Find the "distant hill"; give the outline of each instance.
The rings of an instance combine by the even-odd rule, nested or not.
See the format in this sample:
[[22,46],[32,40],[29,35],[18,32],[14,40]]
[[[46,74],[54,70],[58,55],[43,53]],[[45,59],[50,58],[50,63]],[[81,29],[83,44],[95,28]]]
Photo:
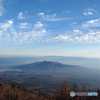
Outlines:
[[61,63],[48,61],[45,61],[41,62],[37,62],[29,64],[22,65],[17,67],[17,69],[26,70],[28,70],[33,71],[31,70],[36,71],[59,71],[63,70],[67,68],[67,69],[72,68],[79,68],[79,66],[73,65],[65,65]]
[[47,73],[51,74],[60,75],[66,76],[64,75],[69,76],[78,76],[79,78],[80,75],[85,76],[89,75],[87,76],[94,76],[92,77],[96,76],[96,77],[100,75],[99,72],[100,70],[90,68],[74,65],[67,65],[57,62],[47,61],[43,61],[41,62],[36,62],[29,64],[19,65],[21,66],[17,65],[19,66],[14,66],[13,68],[22,70],[22,71],[30,73],[40,73],[49,74]]
[[31,63],[38,61],[45,61],[45,60],[49,61],[58,62],[71,65],[77,65],[86,67],[91,68],[100,69],[100,58],[92,58],[78,57],[74,57],[60,56],[32,56],[34,57],[30,56],[32,57],[26,56],[9,56],[5,55],[4,57],[4,55],[0,55],[0,68],[4,68],[4,65],[6,69],[8,66],[9,65],[19,65]]

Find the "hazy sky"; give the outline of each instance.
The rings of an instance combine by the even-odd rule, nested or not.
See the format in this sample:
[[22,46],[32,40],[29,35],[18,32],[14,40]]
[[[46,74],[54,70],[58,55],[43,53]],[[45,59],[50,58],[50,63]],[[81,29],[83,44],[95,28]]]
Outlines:
[[11,55],[41,55],[45,56],[46,55],[67,56],[94,57],[99,57],[100,59],[100,0],[0,0],[0,54]]

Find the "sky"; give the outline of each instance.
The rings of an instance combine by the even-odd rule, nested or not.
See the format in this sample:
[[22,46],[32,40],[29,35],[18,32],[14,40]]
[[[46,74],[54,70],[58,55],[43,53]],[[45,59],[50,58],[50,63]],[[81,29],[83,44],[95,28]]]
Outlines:
[[42,56],[48,56],[52,55],[59,56],[64,56],[83,57],[96,58],[100,58],[100,0],[49,0],[0,0],[0,55],[15,55]]

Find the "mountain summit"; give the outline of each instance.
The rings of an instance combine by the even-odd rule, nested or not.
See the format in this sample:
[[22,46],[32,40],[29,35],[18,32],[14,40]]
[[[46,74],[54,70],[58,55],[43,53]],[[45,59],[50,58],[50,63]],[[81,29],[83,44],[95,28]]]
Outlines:
[[[57,71],[55,72],[63,70],[64,71],[70,69],[71,68],[75,68],[79,66],[71,65],[65,65],[61,63],[49,61],[43,61],[41,62],[36,62],[29,64],[27,64],[19,66],[18,70],[19,69],[27,71],[33,72],[37,71],[35,72],[40,71],[38,72],[43,71],[41,72],[46,71]],[[64,70],[64,69],[65,69],[66,70]]]
[[62,63],[48,61],[45,61],[41,62],[37,62],[33,63],[20,66],[21,69],[32,69],[45,70],[52,70],[61,68],[65,66],[66,65],[60,64]]

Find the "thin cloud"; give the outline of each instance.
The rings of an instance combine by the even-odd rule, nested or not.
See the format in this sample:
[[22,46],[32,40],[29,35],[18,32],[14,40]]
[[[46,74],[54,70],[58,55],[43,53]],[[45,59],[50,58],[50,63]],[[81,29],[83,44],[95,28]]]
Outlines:
[[79,30],[73,30],[74,32],[79,33],[81,31]]
[[[42,38],[46,35],[46,31],[47,32],[45,28],[41,28],[43,27],[40,25],[41,26],[36,26],[40,28],[35,28],[35,27],[30,31],[22,31],[24,30],[17,32],[19,31],[17,31],[10,26],[14,23],[10,20],[6,22],[6,26],[6,28],[10,28],[9,29],[8,31],[4,31],[3,29],[5,26],[5,25],[3,26],[1,31],[0,32],[0,39],[9,41],[13,41],[18,44],[22,43],[20,44],[24,43],[22,44],[27,43],[32,43],[36,41],[36,42],[40,42]],[[29,25],[28,23],[27,23],[20,23],[20,28],[26,28],[28,24]],[[37,22],[37,24],[41,24],[40,22]],[[7,25],[8,24],[10,24],[10,25]]]
[[20,25],[28,25],[28,23],[24,22],[26,23],[20,23]]
[[26,9],[25,12],[26,13],[28,13]]
[[4,31],[5,32],[1,31],[0,32],[0,37],[1,39],[5,39],[11,41],[13,41],[19,44],[20,42],[21,44],[28,43],[32,43],[36,41],[37,42],[43,42],[41,41],[48,42],[62,42],[60,41],[64,42],[68,42],[79,43],[100,43],[100,30],[88,30],[87,32],[76,29],[78,30],[75,30],[71,31],[67,33],[67,31],[65,34],[61,34],[57,36],[53,37],[50,37],[49,35],[49,39],[47,34],[46,36],[46,32],[47,32],[45,28],[35,29],[34,29],[30,31],[24,32],[26,31],[15,32],[17,31],[12,28],[10,28],[10,32],[9,33]]
[[43,17],[44,13],[42,12],[38,14],[41,16],[42,15]]
[[82,14],[87,15],[93,15],[93,13],[91,12],[85,12]]
[[62,11],[63,15],[65,13],[69,13],[71,11]]
[[90,20],[86,22],[85,21],[82,25],[82,27],[99,27],[100,25],[100,18],[97,19],[91,20]]
[[[86,32],[88,33],[84,32],[83,32],[79,30],[75,30],[72,32],[71,30],[70,33],[73,33],[77,35],[70,34],[72,35],[67,34],[67,33],[62,35],[62,34],[55,37],[47,38],[46,39],[47,42],[61,42],[59,41],[69,42],[82,43],[100,43],[100,30],[90,30]],[[83,33],[81,34],[76,34],[80,32],[81,32]]]
[[92,8],[86,8],[84,11],[83,15],[93,15],[95,13],[99,13],[97,11]]
[[70,23],[70,25],[74,25],[78,23],[76,22],[72,22],[74,23]]
[[30,24],[26,22],[25,23],[21,23],[19,24],[19,28],[25,29],[26,28],[30,28],[31,24]]
[[45,37],[46,29],[41,29],[39,30],[34,30],[26,32],[20,32],[18,33],[18,37],[19,38],[15,39],[16,43],[31,43],[37,41],[39,42],[44,35]]
[[27,43],[32,43],[36,41],[38,42],[41,41],[42,37],[45,36],[46,30],[47,29],[43,29],[43,28],[39,30],[34,30],[26,32],[25,31],[21,32],[16,32],[16,30],[13,31],[13,29],[10,30],[9,33],[4,31],[5,32],[1,31],[0,32],[0,39],[9,41],[13,41],[18,44],[20,44],[24,43],[22,44]]
[[0,16],[2,16],[2,14],[3,14],[5,10],[3,6],[0,4]]
[[57,18],[57,15],[56,14],[50,15],[46,15],[42,12],[38,14],[41,16],[42,20],[47,21],[58,21],[70,19],[71,18]]
[[3,32],[4,31],[0,30],[0,39],[2,36]]
[[50,12],[50,10],[46,10],[46,12]]
[[18,19],[25,19],[25,17],[21,11],[18,15]]
[[92,11],[96,13],[99,13],[97,11],[92,8],[88,8],[88,11]]
[[13,24],[13,20],[6,20],[6,22],[2,23],[0,23],[0,28],[4,30],[6,30],[12,26]]
[[43,24],[41,22],[37,22],[34,26],[34,28],[37,28],[35,29],[43,27]]

